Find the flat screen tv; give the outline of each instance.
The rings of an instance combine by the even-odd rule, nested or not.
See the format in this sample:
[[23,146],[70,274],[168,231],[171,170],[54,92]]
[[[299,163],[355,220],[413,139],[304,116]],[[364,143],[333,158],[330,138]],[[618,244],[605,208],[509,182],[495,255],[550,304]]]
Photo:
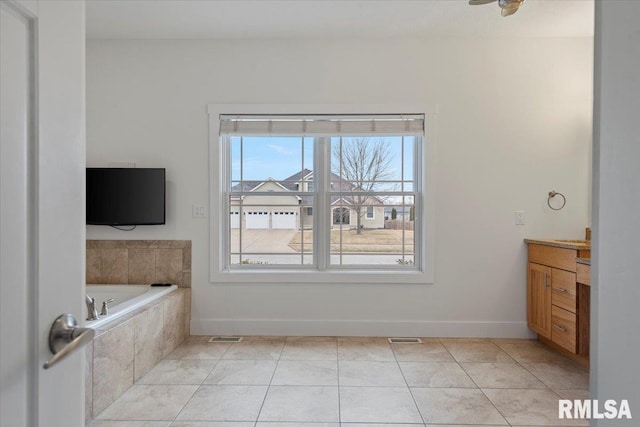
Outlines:
[[93,225],[128,226],[165,224],[165,189],[166,185],[164,168],[86,168],[86,223]]

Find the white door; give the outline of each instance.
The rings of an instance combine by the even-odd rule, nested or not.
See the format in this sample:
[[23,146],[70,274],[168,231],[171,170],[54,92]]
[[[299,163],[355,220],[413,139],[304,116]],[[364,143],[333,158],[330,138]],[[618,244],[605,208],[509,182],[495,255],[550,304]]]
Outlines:
[[52,355],[48,347],[49,328],[58,314],[71,313],[81,322],[84,273],[84,2],[40,1],[19,2],[0,0],[0,7],[0,212],[0,426],[78,427],[84,425],[84,359],[79,351],[47,370],[42,366]]
[[272,229],[296,229],[296,212],[292,211],[277,211],[273,212],[272,221]]
[[240,216],[238,211],[234,211],[230,212],[230,226],[232,229],[236,229],[240,227]]
[[269,229],[270,213],[266,211],[246,211],[246,229]]

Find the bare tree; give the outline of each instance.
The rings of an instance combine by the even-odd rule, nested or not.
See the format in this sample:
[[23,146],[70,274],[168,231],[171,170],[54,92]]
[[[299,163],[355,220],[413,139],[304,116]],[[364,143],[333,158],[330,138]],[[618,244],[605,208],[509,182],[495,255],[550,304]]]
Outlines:
[[378,190],[383,184],[378,181],[390,180],[393,176],[393,171],[391,167],[392,157],[388,142],[383,139],[364,137],[353,137],[343,142],[332,146],[332,173],[341,178],[340,188],[344,191],[351,191],[362,193],[348,198],[356,214],[357,222],[357,234],[362,234],[362,219],[367,207],[374,197],[366,193]]

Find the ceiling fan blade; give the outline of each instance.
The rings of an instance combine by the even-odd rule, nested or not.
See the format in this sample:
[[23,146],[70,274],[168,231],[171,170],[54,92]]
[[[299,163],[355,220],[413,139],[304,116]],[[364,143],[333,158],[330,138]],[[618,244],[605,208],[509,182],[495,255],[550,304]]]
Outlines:
[[505,17],[515,14],[518,10],[518,8],[512,8],[506,9],[508,8],[504,8],[501,10],[501,14],[504,18]]
[[486,4],[491,3],[498,0],[469,0],[469,5],[482,5]]

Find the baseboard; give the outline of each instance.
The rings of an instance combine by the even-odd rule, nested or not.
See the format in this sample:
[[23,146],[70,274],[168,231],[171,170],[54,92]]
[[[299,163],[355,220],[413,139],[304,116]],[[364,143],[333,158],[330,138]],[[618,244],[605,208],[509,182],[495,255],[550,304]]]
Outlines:
[[391,336],[414,337],[458,337],[481,338],[535,338],[535,334],[529,330],[525,321],[519,322],[446,321],[393,321],[363,320],[359,321],[349,320],[282,320],[260,319],[191,319],[191,335],[263,335],[286,336]]

